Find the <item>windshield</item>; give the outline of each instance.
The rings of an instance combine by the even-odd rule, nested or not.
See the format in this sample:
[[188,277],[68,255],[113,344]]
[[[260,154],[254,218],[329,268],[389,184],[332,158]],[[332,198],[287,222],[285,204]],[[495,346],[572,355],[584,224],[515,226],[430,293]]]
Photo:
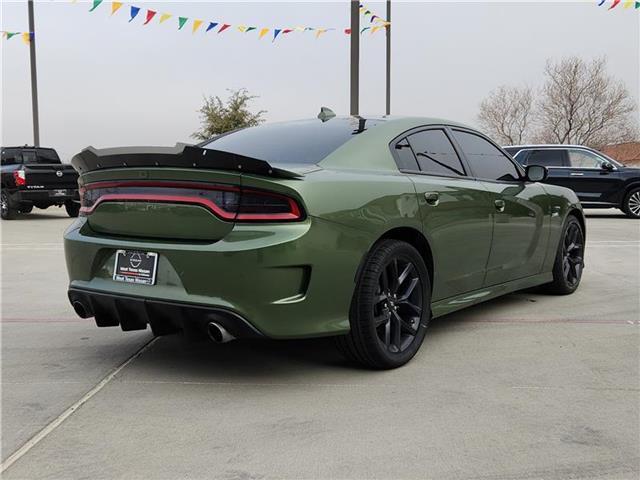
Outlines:
[[215,138],[202,146],[206,148],[227,152],[265,161],[275,164],[283,163],[290,164],[314,164],[318,163],[342,145],[355,136],[379,124],[385,120],[360,119],[353,117],[346,117],[333,119],[323,122],[319,119],[269,124],[235,131]]

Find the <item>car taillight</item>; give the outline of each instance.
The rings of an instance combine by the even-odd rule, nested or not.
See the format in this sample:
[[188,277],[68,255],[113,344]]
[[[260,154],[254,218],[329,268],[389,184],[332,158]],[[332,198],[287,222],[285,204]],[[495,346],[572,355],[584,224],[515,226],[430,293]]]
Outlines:
[[14,181],[16,186],[25,186],[26,184],[26,174],[24,170],[17,170],[13,172]]
[[198,205],[208,209],[223,220],[252,222],[257,221],[275,222],[300,220],[304,218],[302,210],[294,199],[278,193],[242,188],[237,186],[200,184],[185,182],[102,182],[84,186],[79,189],[81,208],[80,215],[90,215],[100,203],[112,201],[127,202],[178,203]]

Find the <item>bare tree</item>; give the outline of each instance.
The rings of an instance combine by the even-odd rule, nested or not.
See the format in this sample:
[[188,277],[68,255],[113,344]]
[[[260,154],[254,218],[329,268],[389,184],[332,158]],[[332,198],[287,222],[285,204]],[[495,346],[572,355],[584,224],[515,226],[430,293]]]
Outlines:
[[547,78],[542,90],[537,113],[540,129],[537,140],[547,143],[563,143],[582,144],[597,148],[604,145],[628,141],[636,135],[637,130],[636,121],[632,114],[637,107],[623,83],[607,74],[606,69],[606,60],[602,58],[587,62],[578,57],[571,57],[556,61],[548,61],[545,72]]
[[527,87],[521,88],[505,86],[501,86],[491,92],[488,97],[481,102],[478,120],[482,129],[498,143],[511,145],[520,144],[525,141],[529,133],[532,114],[533,96],[531,89]]

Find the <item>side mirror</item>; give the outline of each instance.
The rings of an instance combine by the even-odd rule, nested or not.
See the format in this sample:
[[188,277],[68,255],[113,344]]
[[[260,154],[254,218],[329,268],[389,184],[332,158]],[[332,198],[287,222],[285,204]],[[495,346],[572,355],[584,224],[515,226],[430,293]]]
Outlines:
[[606,171],[612,171],[614,170],[614,166],[610,163],[608,162],[604,162],[601,164],[601,168]]
[[525,168],[526,174],[526,180],[533,182],[541,182],[545,180],[548,176],[548,171],[546,167],[537,165],[530,165]]

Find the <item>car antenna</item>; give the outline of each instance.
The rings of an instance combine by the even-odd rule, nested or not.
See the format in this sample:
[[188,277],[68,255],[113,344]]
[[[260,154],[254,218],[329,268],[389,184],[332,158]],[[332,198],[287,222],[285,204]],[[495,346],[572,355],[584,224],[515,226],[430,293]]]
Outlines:
[[320,113],[318,114],[317,118],[321,120],[323,122],[325,122],[336,116],[336,114],[330,108],[326,107],[321,107]]

